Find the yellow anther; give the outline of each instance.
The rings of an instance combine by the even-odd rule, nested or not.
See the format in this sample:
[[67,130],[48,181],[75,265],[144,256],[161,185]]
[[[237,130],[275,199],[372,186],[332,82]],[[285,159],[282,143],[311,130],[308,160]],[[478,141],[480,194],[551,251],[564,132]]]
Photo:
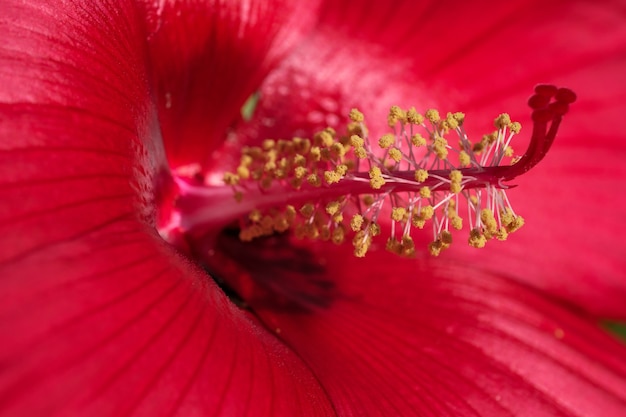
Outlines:
[[460,126],[464,121],[465,115],[463,112],[456,112],[451,115],[455,118],[454,119],[459,123]]
[[246,166],[240,165],[237,169],[237,176],[241,179],[246,180],[250,178],[250,172],[248,168]]
[[338,245],[339,244],[343,243],[343,242],[345,238],[345,231],[344,227],[340,225],[333,230],[332,235],[332,242]]
[[358,109],[354,108],[350,110],[349,117],[353,122],[355,122],[359,123],[364,121],[364,115]]
[[515,134],[519,134],[519,131],[520,133],[522,127],[520,123],[518,122],[512,122],[510,126],[509,127],[511,132]]
[[413,240],[410,236],[406,235],[405,234],[402,238],[401,247],[401,255],[407,257],[411,257],[415,255],[415,245]]
[[292,205],[287,205],[285,209],[285,215],[288,221],[289,222],[291,223],[295,220],[296,216],[296,212],[297,214],[295,207]]
[[504,155],[507,157],[512,157],[514,153],[513,147],[507,146],[504,151]]
[[420,215],[426,220],[430,220],[434,215],[434,210],[432,206],[428,205],[423,207],[422,207],[420,211]]
[[414,146],[418,147],[425,146],[427,142],[426,140],[423,136],[419,134],[416,134],[411,137],[411,142]]
[[394,127],[398,122],[400,122],[404,124],[407,122],[407,115],[405,111],[398,106],[391,106],[390,111],[388,117],[388,123],[390,127]]
[[452,130],[454,130],[458,128],[459,124],[458,120],[455,118],[453,113],[447,113],[446,118],[443,123],[445,128]]
[[319,239],[324,241],[328,241],[329,240],[331,236],[331,232],[329,226],[325,225],[321,225],[323,226],[319,227]]
[[435,153],[441,160],[446,159],[448,154],[447,145],[448,145],[447,140],[439,136],[435,137],[435,138],[432,146]]
[[385,180],[380,176],[379,177],[375,177],[370,179],[370,184],[371,188],[377,190],[381,188],[385,184]]
[[267,139],[262,142],[262,148],[267,151],[272,149],[275,147],[276,143],[273,139]]
[[343,214],[340,212],[333,214],[332,217],[332,221],[335,223],[341,223],[343,220]]
[[297,137],[295,137],[292,141],[292,148],[293,152],[299,155],[304,155],[308,153],[310,149],[311,145],[311,143],[309,139],[305,139]]
[[357,257],[364,257],[368,250],[371,243],[371,235],[362,229],[361,231],[357,232],[353,239],[354,251],[354,255]]
[[237,185],[239,182],[239,176],[236,174],[229,172],[225,172],[224,175],[223,180],[226,185]]
[[316,133],[314,137],[315,143],[316,145],[326,147],[331,147],[334,142],[334,138],[332,134],[327,130],[323,130],[323,131]]
[[374,203],[375,200],[373,196],[371,195],[364,195],[362,199],[364,205],[369,207],[370,206]]
[[486,239],[484,235],[477,229],[472,229],[470,232],[470,236],[468,240],[469,245],[475,248],[483,248],[485,245],[487,240]]
[[393,237],[389,237],[386,243],[386,250],[392,253],[399,255],[401,252],[401,243]]
[[348,170],[348,166],[345,164],[340,164],[335,167],[335,172],[341,176],[345,175],[346,174]]
[[370,232],[372,236],[377,236],[381,233],[381,229],[379,225],[376,223],[370,223],[368,227],[369,231]]
[[355,214],[352,218],[350,222],[350,226],[353,231],[356,232],[360,230],[362,226],[364,221],[363,217],[359,214]]
[[440,117],[439,112],[435,109],[430,109],[426,111],[425,115],[426,119],[430,121],[432,123],[436,123],[440,121]]
[[452,182],[450,185],[450,192],[454,194],[458,194],[461,192],[462,188],[461,184],[456,182]]
[[498,240],[503,241],[507,239],[508,235],[508,233],[505,227],[500,227],[497,231],[495,235],[495,236]]
[[391,213],[391,217],[394,221],[398,221],[399,222],[404,220],[406,213],[406,209],[402,207],[394,207]]
[[294,174],[295,178],[300,179],[304,178],[307,172],[306,168],[302,167],[303,166],[299,166],[294,169]]
[[422,198],[430,198],[431,196],[431,191],[429,187],[422,187],[421,189],[420,187],[419,193]]
[[338,158],[340,158],[344,156],[346,152],[346,150],[344,146],[341,143],[337,142],[333,144],[332,145],[331,150],[332,148],[332,153]]
[[450,180],[453,182],[461,182],[463,175],[461,171],[457,170],[452,170],[449,175]]
[[253,162],[253,158],[251,156],[243,154],[240,160],[240,165],[245,167],[249,167],[252,163]]
[[461,230],[463,226],[463,222],[461,217],[457,216],[455,216],[450,218],[450,223],[455,230]]
[[402,159],[402,155],[401,151],[396,148],[391,148],[389,151],[389,157],[396,162],[400,162]]
[[382,174],[382,173],[379,167],[373,166],[369,171],[369,177],[372,178],[380,177]]
[[441,252],[442,249],[444,249],[444,245],[440,240],[436,240],[430,243],[429,243],[428,247],[429,253],[433,256],[439,256]]
[[516,231],[524,225],[524,219],[520,216],[516,216],[513,220],[512,222],[508,223],[505,227],[507,231],[507,232],[512,233]]
[[314,205],[310,203],[307,203],[301,207],[300,212],[301,215],[307,218],[309,218],[315,213],[315,209]]
[[495,234],[497,230],[497,223],[495,219],[494,214],[491,209],[486,208],[481,210],[480,214],[480,218],[484,226],[489,233],[489,237]]
[[407,121],[415,125],[419,125],[423,123],[424,119],[422,115],[418,113],[414,107],[411,107],[407,112]]
[[415,180],[419,182],[424,182],[428,177],[428,171],[427,171],[423,169],[419,169],[415,171]]
[[333,159],[332,153],[330,148],[323,148],[320,150],[321,160],[324,161],[329,161]]
[[317,187],[319,187],[321,184],[321,180],[317,174],[313,173],[307,176],[307,182],[311,185]]
[[494,124],[498,129],[502,129],[507,127],[511,125],[511,120],[509,114],[505,113],[501,113],[494,121]]
[[443,231],[442,231],[439,238],[443,244],[448,246],[452,244],[452,235],[449,231],[445,230]]
[[253,221],[254,222],[258,222],[262,219],[262,215],[259,210],[255,209],[248,215],[249,220]]
[[473,145],[472,150],[474,153],[480,155],[484,149],[485,147],[485,142],[483,141],[479,142],[478,142]]
[[388,148],[394,144],[395,142],[395,136],[392,134],[385,134],[380,138],[378,142],[380,147],[384,149]]
[[350,143],[352,146],[357,148],[365,146],[364,145],[364,139],[357,135],[352,135],[350,138]]
[[468,153],[464,151],[460,151],[459,156],[459,162],[460,166],[465,167],[469,165],[471,161],[470,157]]
[[326,212],[331,215],[333,215],[340,211],[341,206],[339,202],[335,201],[330,201],[326,206]]
[[358,147],[360,148],[355,148],[354,152],[358,159],[365,159],[367,158],[367,154],[365,149],[362,147]]
[[286,231],[289,229],[290,225],[285,215],[283,214],[279,214],[274,217],[274,222],[273,229],[278,232],[281,233]]
[[334,171],[325,171],[324,174],[324,179],[326,183],[330,185],[330,184],[337,183],[341,180],[342,176],[338,173]]
[[321,159],[321,150],[319,147],[315,146],[310,149],[310,160],[313,162],[319,162]]

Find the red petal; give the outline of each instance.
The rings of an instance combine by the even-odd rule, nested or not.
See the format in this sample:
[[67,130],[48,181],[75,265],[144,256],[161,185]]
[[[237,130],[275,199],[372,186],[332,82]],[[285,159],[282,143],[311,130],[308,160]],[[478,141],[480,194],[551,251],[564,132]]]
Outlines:
[[202,2],[184,0],[173,2],[146,2],[148,13],[149,46],[153,69],[161,123],[168,157],[173,166],[194,163],[206,164],[210,158],[219,159],[212,151],[225,140],[228,126],[238,117],[241,106],[257,87],[265,76],[308,29],[316,18],[317,1],[297,2],[282,0],[251,2],[213,0]]
[[626,348],[590,323],[534,292],[500,276],[486,274],[470,265],[458,265],[431,258],[424,261],[401,260],[381,251],[368,253],[366,260],[356,260],[347,246],[312,245],[308,242],[288,242],[273,238],[252,247],[224,237],[220,246],[239,265],[246,265],[236,286],[270,329],[274,329],[309,365],[325,388],[339,415],[406,416],[621,416],[626,405]]
[[3,5],[0,30],[3,36],[0,52],[0,291],[4,298],[0,306],[0,415],[44,416],[201,415],[232,416],[291,416],[303,413],[331,415],[324,391],[299,358],[256,323],[255,319],[235,307],[200,270],[182,259],[157,236],[154,227],[154,181],[164,163],[146,81],[141,28],[132,4],[118,1],[110,4],[58,3],[50,7],[19,3]]
[[[525,281],[600,315],[626,318],[626,250],[618,181],[626,174],[621,158],[626,147],[617,127],[626,109],[626,84],[624,80],[626,33],[624,3],[618,0],[607,2],[481,2],[439,2],[431,3],[397,2],[327,3],[324,19],[314,36],[269,77],[261,89],[262,99],[254,122],[240,129],[253,140],[304,135],[327,125],[338,127],[352,106],[364,111],[373,136],[386,131],[386,116],[389,105],[416,106],[421,110],[437,105],[443,111],[464,111],[467,115],[466,127],[475,138],[493,129],[492,119],[505,110],[525,126],[521,135],[529,135],[531,125],[526,101],[536,83],[548,82],[573,88],[579,98],[565,118],[560,133],[548,157],[530,173],[510,195],[515,209],[526,218],[527,226],[505,244],[493,244],[481,253],[459,245],[444,256],[479,262],[486,268]],[[525,143],[512,145],[518,152],[524,150]]]

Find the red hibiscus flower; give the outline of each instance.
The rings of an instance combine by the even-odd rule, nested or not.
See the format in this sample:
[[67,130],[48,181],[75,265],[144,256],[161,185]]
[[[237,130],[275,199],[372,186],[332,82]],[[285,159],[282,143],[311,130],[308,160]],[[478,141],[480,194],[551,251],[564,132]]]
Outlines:
[[[0,269],[0,411],[9,416],[151,416],[446,415],[621,416],[626,406],[625,347],[596,328],[597,317],[626,318],[626,286],[618,191],[625,145],[614,125],[626,103],[624,9],[620,2],[405,3],[363,2],[144,2],[131,0],[111,2],[5,1],[0,19]],[[309,135],[328,126],[345,129],[345,115],[355,106],[366,114],[372,137],[384,134],[390,104],[466,112],[469,136],[487,130],[489,120],[506,110],[526,126],[532,127],[525,101],[533,85],[545,81],[571,87],[580,97],[542,164],[517,179],[509,197],[529,223],[506,242],[493,242],[480,251],[457,243],[439,257],[402,258],[372,248],[364,260],[352,257],[352,246],[294,239],[289,232],[243,243],[231,224],[209,225],[200,238],[183,236],[175,249],[156,232],[176,192],[170,172],[187,172],[194,163],[209,184],[237,165],[243,145],[257,146],[264,139]],[[258,88],[261,99],[251,121],[236,120],[241,104]],[[214,210],[236,207],[229,187],[212,187]],[[237,294],[228,297],[215,281]]]

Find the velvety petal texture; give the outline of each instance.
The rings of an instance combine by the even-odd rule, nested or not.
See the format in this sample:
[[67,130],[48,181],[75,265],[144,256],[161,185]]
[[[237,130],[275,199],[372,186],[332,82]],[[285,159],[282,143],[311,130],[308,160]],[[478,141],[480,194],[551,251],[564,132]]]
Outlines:
[[366,262],[354,258],[349,247],[271,238],[251,250],[235,238],[224,236],[218,247],[231,258],[231,265],[222,260],[216,268],[232,279],[237,276],[236,287],[270,329],[275,331],[309,365],[325,388],[339,415],[410,416],[623,416],[626,408],[626,348],[615,339],[602,332],[594,322],[577,316],[531,289],[494,274],[434,259],[423,261],[400,259],[391,261],[384,251],[369,253]]
[[0,291],[3,296],[0,312],[0,414],[16,416],[284,416],[298,415],[304,410],[312,415],[332,415],[332,410],[320,385],[302,361],[247,314],[234,306],[204,273],[174,252],[154,231],[155,189],[165,164],[155,110],[150,95],[142,15],[132,2],[74,2],[16,2],[4,3],[0,24],[3,41],[0,50]]
[[[526,218],[526,225],[504,244],[495,242],[480,252],[464,245],[466,234],[459,234],[453,247],[442,256],[443,262],[465,262],[535,286],[596,314],[621,318],[626,317],[626,266],[624,232],[618,182],[626,173],[622,159],[626,152],[626,142],[615,125],[626,109],[626,80],[623,75],[626,64],[626,12],[623,1],[594,2],[581,0],[557,2],[524,1],[502,2],[489,1],[469,2],[446,1],[385,3],[365,0],[357,2],[326,2],[321,24],[309,39],[265,81],[261,89],[261,100],[252,123],[241,125],[240,132],[252,141],[268,137],[293,137],[329,126],[340,128],[352,106],[363,111],[373,137],[387,132],[386,115],[390,105],[413,106],[422,111],[433,106],[445,111],[463,111],[467,114],[465,126],[475,141],[493,130],[492,118],[505,111],[523,124],[522,137],[530,134],[531,124],[526,101],[536,83],[548,82],[573,88],[579,98],[565,119],[552,151],[534,170],[514,183],[521,185],[509,194],[515,210]],[[523,140],[512,145],[520,155],[527,145]],[[425,234],[424,243],[433,237]]]

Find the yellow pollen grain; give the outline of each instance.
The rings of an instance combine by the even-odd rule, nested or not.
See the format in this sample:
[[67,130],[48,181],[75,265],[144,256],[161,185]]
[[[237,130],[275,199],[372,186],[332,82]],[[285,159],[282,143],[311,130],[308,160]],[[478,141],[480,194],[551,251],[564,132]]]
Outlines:
[[360,148],[355,148],[354,152],[358,159],[366,159],[367,157],[367,155],[366,150],[362,147],[358,147]]
[[440,121],[440,116],[439,112],[435,109],[430,109],[425,112],[425,118],[431,122],[432,123],[436,123]]
[[425,146],[427,142],[426,143],[426,139],[423,136],[419,134],[416,134],[411,137],[411,142],[414,146],[418,147]]
[[313,173],[307,176],[307,182],[311,185],[317,187],[321,186],[321,180],[317,174]]
[[224,175],[223,180],[226,185],[237,185],[239,182],[239,176],[233,173],[229,172],[225,172]]
[[463,177],[463,175],[461,171],[457,170],[452,170],[449,175],[450,180],[453,182],[461,182]]
[[357,135],[352,135],[350,138],[350,143],[353,147],[357,148],[365,146],[364,145],[364,139]]
[[262,142],[262,148],[267,151],[272,149],[275,147],[276,143],[273,139],[267,139]]
[[334,183],[338,183],[341,180],[342,176],[336,172],[334,171],[325,171],[324,174],[324,179],[326,183],[330,185]]
[[469,245],[475,248],[482,248],[484,247],[486,243],[486,239],[484,235],[477,229],[472,229],[470,232],[470,236],[468,240]]
[[310,149],[310,160],[313,162],[319,162],[321,159],[321,150],[319,147],[315,146]]
[[395,136],[392,134],[385,134],[379,139],[378,143],[380,147],[384,149],[388,148],[394,144],[395,142]]
[[238,175],[240,179],[246,180],[250,178],[250,172],[248,168],[242,165],[240,165],[237,169],[237,175]]
[[335,167],[335,171],[338,175],[342,176],[346,174],[348,170],[348,166],[345,164],[340,164]]
[[344,242],[345,236],[345,230],[343,226],[338,226],[333,230],[332,235],[332,239],[331,239],[333,243],[338,245]]
[[403,221],[404,218],[406,214],[406,209],[403,207],[394,207],[391,212],[391,218],[395,221],[399,221],[397,222]]
[[509,127],[512,133],[517,134],[519,134],[521,130],[522,127],[520,123],[518,122],[512,122],[510,126]]
[[415,171],[415,180],[419,182],[424,182],[428,177],[428,171],[427,171],[423,169],[419,169]]
[[447,141],[443,138],[439,136],[437,136],[434,141],[433,145],[433,149],[435,153],[439,159],[446,159],[448,154],[447,145],[448,145]]
[[421,189],[420,187],[419,193],[422,198],[430,198],[431,196],[431,191],[429,187],[422,187]]
[[461,192],[462,188],[461,184],[456,182],[452,182],[450,185],[450,192],[454,194],[458,194]]
[[248,216],[249,220],[253,221],[254,222],[258,222],[262,219],[262,215],[258,209],[254,209]]
[[450,218],[450,222],[452,226],[455,230],[461,230],[462,228],[463,222],[461,217],[457,216]]
[[378,176],[380,177],[375,177],[370,179],[370,184],[371,188],[377,190],[381,188],[385,184],[385,180],[382,177]]
[[315,209],[314,205],[310,203],[306,203],[306,204],[302,206],[300,210],[300,214],[306,218],[310,218],[314,213]]
[[424,220],[430,220],[434,215],[434,210],[432,206],[428,205],[421,208],[420,213]]
[[356,232],[360,230],[362,226],[364,221],[363,217],[359,214],[354,214],[350,222],[350,226],[353,231]]
[[465,167],[469,165],[471,160],[469,155],[468,153],[464,151],[460,151],[459,156],[459,162],[462,167]]
[[338,142],[335,143],[331,145],[333,146],[331,148],[334,155],[339,158],[343,157],[345,155],[346,151],[345,147],[342,144]]
[[393,148],[389,150],[389,157],[396,162],[400,162],[402,159],[402,155],[401,151],[396,148]]
[[511,123],[511,119],[509,114],[505,113],[501,113],[494,121],[494,124],[496,128],[501,129],[508,127]]
[[420,114],[418,113],[414,107],[411,107],[407,112],[407,121],[415,125],[420,125],[424,122],[424,117]]
[[331,215],[333,215],[337,213],[340,209],[340,203],[336,201],[331,201],[333,202],[329,202],[326,206],[326,212]]
[[349,117],[353,122],[355,122],[359,123],[364,121],[364,116],[362,112],[355,108],[354,108],[350,110]]
[[444,249],[444,245],[443,244],[440,240],[437,240],[430,243],[429,242],[428,249],[430,254],[435,257],[440,255],[442,249]]
[[288,221],[288,222],[292,223],[295,220],[296,214],[297,213],[295,207],[292,205],[287,205],[285,208],[285,215]]
[[302,167],[303,166],[299,166],[294,169],[294,174],[295,178],[300,179],[304,178],[307,172],[306,168]]
[[504,155],[507,157],[512,157],[514,153],[513,147],[507,146],[504,151]]

